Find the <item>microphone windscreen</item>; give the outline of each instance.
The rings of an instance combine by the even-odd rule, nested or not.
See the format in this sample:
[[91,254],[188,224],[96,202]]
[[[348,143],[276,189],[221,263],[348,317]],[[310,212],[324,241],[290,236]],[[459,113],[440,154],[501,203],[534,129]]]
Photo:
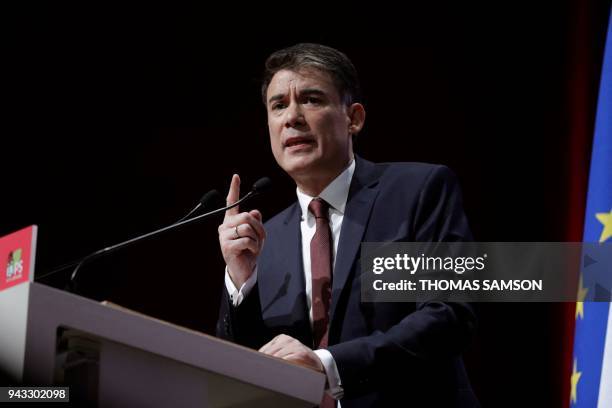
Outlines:
[[213,208],[222,207],[224,204],[221,194],[215,189],[209,191],[203,195],[199,202],[203,208]]
[[266,177],[262,177],[253,184],[252,190],[256,193],[261,193],[267,191],[271,186],[272,182],[270,178]]

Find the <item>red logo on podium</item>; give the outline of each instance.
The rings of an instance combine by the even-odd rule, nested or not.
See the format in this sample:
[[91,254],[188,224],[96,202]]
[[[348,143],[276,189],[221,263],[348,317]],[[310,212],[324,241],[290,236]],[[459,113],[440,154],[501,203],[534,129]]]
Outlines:
[[24,282],[33,281],[34,273],[34,262],[36,238],[37,227],[34,225],[0,238],[0,291]]

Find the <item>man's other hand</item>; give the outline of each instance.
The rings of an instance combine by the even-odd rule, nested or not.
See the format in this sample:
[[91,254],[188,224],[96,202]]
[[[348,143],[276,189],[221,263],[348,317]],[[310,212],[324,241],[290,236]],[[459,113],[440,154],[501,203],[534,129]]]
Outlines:
[[319,358],[314,352],[314,351],[303,344],[299,341],[287,335],[281,334],[259,349],[260,352],[276,357],[278,357],[314,370],[324,373],[324,368]]

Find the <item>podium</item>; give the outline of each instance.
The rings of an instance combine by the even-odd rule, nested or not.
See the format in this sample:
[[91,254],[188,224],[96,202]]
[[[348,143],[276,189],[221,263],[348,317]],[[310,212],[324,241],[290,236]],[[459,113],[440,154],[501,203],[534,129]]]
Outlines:
[[21,384],[34,386],[69,385],[71,401],[78,396],[91,404],[103,407],[269,407],[311,407],[319,404],[322,398],[326,379],[322,374],[226,341],[156,319],[110,304],[101,303],[34,282],[26,282],[0,291],[0,370]]

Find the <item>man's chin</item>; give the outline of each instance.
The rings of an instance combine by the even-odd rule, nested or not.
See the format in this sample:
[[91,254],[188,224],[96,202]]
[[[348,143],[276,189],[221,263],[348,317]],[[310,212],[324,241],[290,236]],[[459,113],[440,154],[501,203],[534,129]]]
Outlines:
[[286,173],[288,173],[292,177],[298,176],[302,176],[311,172],[316,168],[316,159],[310,156],[304,156],[300,157],[291,157],[290,159],[286,160],[282,167]]

